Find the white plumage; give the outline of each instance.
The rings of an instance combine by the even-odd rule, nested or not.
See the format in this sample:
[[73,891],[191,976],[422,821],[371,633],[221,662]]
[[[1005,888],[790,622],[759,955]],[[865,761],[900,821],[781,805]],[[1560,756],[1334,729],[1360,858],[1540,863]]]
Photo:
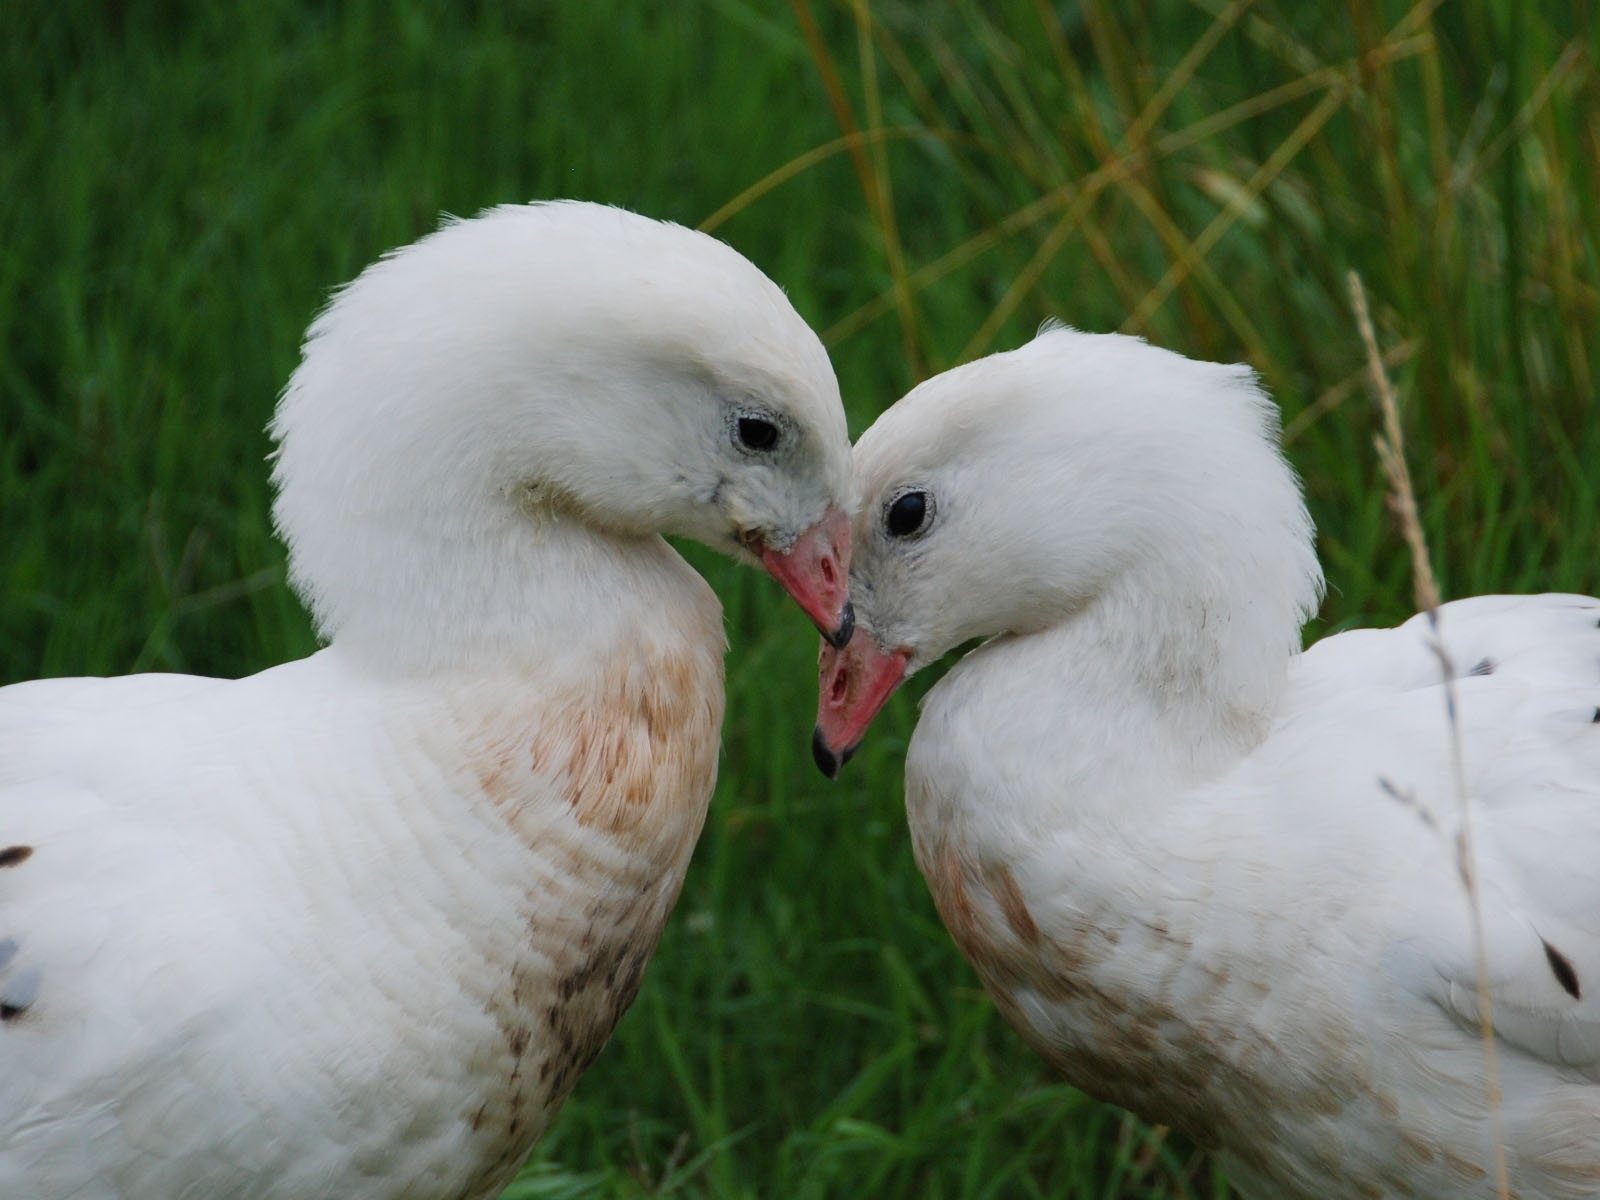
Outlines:
[[835,382],[820,344],[772,283],[728,247],[690,231],[591,204],[503,207],[445,228],[363,272],[316,321],[275,420],[277,521],[290,547],[291,572],[331,644],[319,653],[235,682],[161,675],[29,682],[0,690],[0,1196],[43,1200],[490,1198],[510,1177],[631,1000],[682,881],[714,780],[723,701],[720,611],[708,587],[657,534],[681,533],[766,562],[834,629],[848,553],[836,509],[848,499],[848,446]]
[[[861,496],[852,584],[859,631],[843,652],[825,651],[816,756],[833,773],[898,681],[966,640],[989,636],[930,691],[907,756],[907,806],[917,858],[946,924],[1010,1023],[1072,1082],[1215,1148],[1235,1182],[1259,1198],[1493,1197],[1492,1137],[1470,909],[1456,860],[1461,807],[1453,780],[1445,682],[1424,615],[1392,630],[1342,632],[1299,654],[1299,631],[1322,587],[1298,486],[1276,447],[1276,416],[1247,369],[1192,362],[1130,338],[1051,329],[1027,346],[930,379],[882,416],[855,448]],[[1600,600],[1552,595],[1465,599],[1437,614],[1450,658],[1476,849],[1511,1194],[1526,1200],[1600,1195],[1600,625]]]

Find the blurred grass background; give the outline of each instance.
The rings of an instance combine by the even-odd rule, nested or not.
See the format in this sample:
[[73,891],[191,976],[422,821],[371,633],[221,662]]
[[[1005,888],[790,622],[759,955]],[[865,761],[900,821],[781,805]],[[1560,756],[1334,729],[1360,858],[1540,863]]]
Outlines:
[[[556,3],[16,0],[0,57],[0,679],[145,670],[246,674],[314,647],[266,520],[265,421],[326,290],[452,213],[538,197],[581,196],[716,230],[775,277],[830,343],[856,433],[917,378],[990,350],[1016,346],[1049,314],[1086,329],[1136,331],[1183,353],[1255,364],[1284,408],[1289,453],[1304,477],[1332,590],[1312,634],[1410,613],[1407,557],[1385,509],[1345,272],[1361,273],[1402,399],[1425,525],[1447,597],[1496,590],[1600,590],[1600,258],[1600,28],[1588,0],[1411,2],[833,0]],[[640,999],[509,1196],[1199,1197],[1228,1194],[1203,1155],[1053,1080],[996,1018],[934,916],[902,831],[900,766],[914,698],[898,699],[837,786],[809,764],[815,639],[769,582],[691,547],[728,608],[730,694],[721,785],[684,894]]]

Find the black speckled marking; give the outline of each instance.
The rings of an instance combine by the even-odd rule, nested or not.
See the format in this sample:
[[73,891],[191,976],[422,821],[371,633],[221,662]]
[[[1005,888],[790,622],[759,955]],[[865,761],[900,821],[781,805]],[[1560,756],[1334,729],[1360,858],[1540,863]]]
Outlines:
[[1548,942],[1540,938],[1551,969],[1558,982],[1567,993],[1575,999],[1581,998],[1578,977],[1572,964],[1566,957]]
[[33,847],[25,845],[12,845],[0,850],[0,868],[6,868],[16,866],[27,860],[33,853]]
[[1484,657],[1470,668],[1469,674],[1473,676],[1487,676],[1493,673],[1497,665],[1492,658]]
[[32,1006],[39,993],[43,974],[38,966],[25,969],[8,980],[0,994],[0,1022],[9,1022],[20,1016]]

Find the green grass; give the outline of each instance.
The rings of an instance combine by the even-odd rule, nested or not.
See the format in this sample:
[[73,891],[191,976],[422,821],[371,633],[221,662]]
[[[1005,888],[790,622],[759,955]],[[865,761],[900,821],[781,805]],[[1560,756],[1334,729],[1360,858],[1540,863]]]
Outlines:
[[[580,195],[691,223],[706,221],[778,279],[831,344],[856,432],[922,374],[1025,339],[1047,314],[1089,329],[1132,329],[1185,353],[1255,363],[1282,404],[1333,588],[1313,632],[1407,616],[1410,567],[1385,506],[1345,273],[1360,272],[1402,396],[1424,521],[1445,592],[1600,588],[1600,25],[1590,3],[1232,3],[1222,0],[1111,3],[708,0],[670,5],[379,2],[229,5],[21,0],[0,43],[0,679],[152,669],[244,674],[313,648],[268,527],[264,423],[326,289],[449,213],[541,196]],[[900,758],[914,718],[912,696],[896,700],[838,786],[825,785],[809,763],[815,639],[767,580],[691,549],[726,603],[731,644],[723,779],[681,903],[636,1005],[509,1196],[1199,1197],[1227,1194],[1201,1155],[1054,1080],[1003,1026],[942,930],[911,861],[900,808]]]

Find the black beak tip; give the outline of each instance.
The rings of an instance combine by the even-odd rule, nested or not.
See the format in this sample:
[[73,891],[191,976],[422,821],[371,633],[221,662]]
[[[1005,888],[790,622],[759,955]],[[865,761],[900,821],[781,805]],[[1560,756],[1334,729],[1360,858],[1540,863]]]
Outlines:
[[823,631],[823,638],[836,650],[843,650],[851,639],[855,626],[855,617],[853,606],[847,599],[841,611],[839,625],[833,632]]
[[813,732],[812,747],[813,758],[821,772],[831,780],[837,778],[843,765],[848,762],[854,752],[854,747],[848,748],[837,754],[828,746],[820,727],[816,727]]

